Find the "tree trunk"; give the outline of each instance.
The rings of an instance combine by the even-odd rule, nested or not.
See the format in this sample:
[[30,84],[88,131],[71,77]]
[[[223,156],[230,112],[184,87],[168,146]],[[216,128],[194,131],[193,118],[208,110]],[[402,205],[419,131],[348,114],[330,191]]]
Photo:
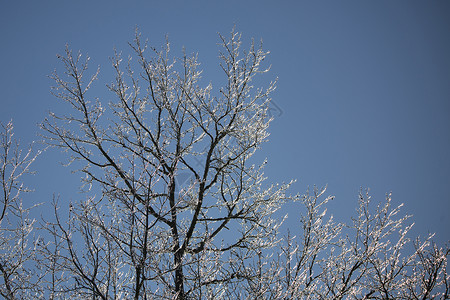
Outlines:
[[183,255],[180,250],[178,248],[174,255],[175,275],[175,285],[176,299],[179,300],[184,300],[185,298],[184,285],[184,278],[182,260]]

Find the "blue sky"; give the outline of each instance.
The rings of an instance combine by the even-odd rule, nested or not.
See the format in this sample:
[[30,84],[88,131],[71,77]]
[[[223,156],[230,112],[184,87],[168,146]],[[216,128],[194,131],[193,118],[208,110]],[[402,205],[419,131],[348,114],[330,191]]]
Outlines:
[[[272,124],[270,140],[259,153],[269,159],[266,175],[273,183],[297,178],[291,193],[302,193],[310,186],[328,184],[328,193],[337,196],[331,205],[331,212],[338,218],[347,219],[354,210],[360,188],[370,187],[374,201],[383,200],[385,193],[392,191],[395,204],[405,203],[404,213],[414,214],[415,234],[437,233],[437,240],[443,242],[450,240],[450,192],[450,10],[449,1],[236,1],[2,1],[0,5],[0,104],[0,120],[5,123],[13,118],[17,137],[26,144],[37,138],[37,126],[50,111],[58,108],[57,99],[50,95],[51,80],[47,76],[59,65],[55,55],[64,51],[65,44],[90,56],[92,67],[101,66],[100,86],[111,78],[111,69],[108,58],[113,54],[113,48],[126,49],[137,25],[153,46],[159,47],[168,35],[175,53],[185,46],[188,53],[197,52],[203,67],[206,81],[219,84],[217,32],[228,34],[234,25],[246,41],[263,39],[265,49],[272,51],[267,62],[273,66],[267,80],[278,77],[278,88],[273,96],[276,118]],[[63,199],[77,199],[78,177],[58,164],[65,157],[52,149],[43,154],[35,165],[37,175],[27,178],[27,183],[36,190],[29,201],[50,202],[53,193],[59,193]],[[112,98],[105,90],[103,102]]]

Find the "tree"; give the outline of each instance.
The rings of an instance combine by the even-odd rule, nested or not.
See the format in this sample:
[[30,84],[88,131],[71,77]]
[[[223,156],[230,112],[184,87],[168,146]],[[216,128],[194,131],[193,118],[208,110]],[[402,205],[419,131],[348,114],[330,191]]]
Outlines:
[[30,237],[34,227],[35,219],[30,218],[29,214],[31,207],[24,207],[22,199],[22,194],[31,191],[22,184],[22,177],[26,174],[31,173],[30,166],[35,160],[37,156],[41,152],[33,153],[31,146],[26,152],[22,152],[18,141],[14,138],[12,121],[5,125],[1,124],[0,141],[0,179],[2,191],[0,206],[0,295],[7,299],[14,299],[33,298],[37,289],[37,283],[33,282],[35,271],[32,264],[34,254],[33,239]]
[[[263,171],[265,161],[257,165],[253,155],[268,136],[270,95],[275,88],[273,81],[266,89],[253,88],[258,76],[269,71],[260,65],[268,53],[252,42],[247,52],[241,49],[241,36],[233,31],[229,39],[221,36],[220,66],[225,76],[225,86],[215,90],[211,83],[203,87],[197,57],[184,54],[180,59],[171,59],[169,42],[160,50],[146,46],[137,33],[130,46],[135,57],[124,62],[117,51],[111,60],[116,79],[107,87],[115,98],[106,109],[104,103],[91,95],[91,88],[99,74],[99,69],[90,76],[87,63],[80,54],[74,55],[67,46],[64,56],[59,56],[65,68],[63,75],[55,71],[52,77],[56,84],[53,94],[72,108],[67,116],[53,113],[42,124],[48,143],[71,154],[70,162],[83,173],[83,184],[88,199],[70,205],[67,214],[60,211],[58,201],[54,201],[55,219],[45,224],[49,238],[39,247],[40,259],[46,261],[45,281],[51,298],[140,299],[339,299],[346,297],[358,299],[427,298],[448,298],[447,250],[429,245],[431,237],[422,242],[417,241],[415,250],[407,254],[407,217],[395,219],[399,208],[392,209],[390,197],[372,213],[370,197],[361,193],[359,209],[352,225],[337,224],[332,218],[326,219],[326,204],[331,198],[323,198],[324,189],[314,189],[312,195],[290,196],[286,194],[290,184],[269,185],[264,182]],[[282,222],[274,214],[287,200],[303,203],[306,213],[301,217],[298,237],[289,235],[282,239],[279,230]]]
[[397,218],[402,205],[393,208],[388,194],[385,202],[372,208],[369,193],[360,193],[356,216],[351,225],[335,223],[332,217],[326,219],[326,205],[332,198],[322,199],[325,189],[314,189],[312,195],[308,193],[301,198],[305,211],[300,218],[301,230],[298,238],[287,236],[277,248],[276,255],[270,259],[260,259],[248,268],[252,275],[248,285],[252,289],[237,294],[237,298],[255,299],[449,299],[449,275],[447,271],[447,259],[450,252],[449,248],[438,248],[431,240],[432,234],[422,242],[417,238],[412,245],[408,233],[412,226],[405,225],[409,216]]
[[[269,97],[275,86],[272,82],[267,89],[253,89],[252,81],[256,75],[267,72],[260,67],[267,53],[253,43],[248,52],[240,53],[240,35],[233,32],[229,41],[222,37],[221,67],[225,74],[226,84],[214,96],[211,83],[203,88],[199,86],[201,72],[198,67],[197,57],[184,55],[180,60],[180,67],[169,57],[169,43],[161,50],[147,47],[138,34],[131,46],[137,58],[138,71],[134,71],[135,62],[129,59],[123,71],[121,55],[116,53],[112,60],[116,78],[108,88],[116,97],[116,101],[110,102],[110,116],[99,101],[90,99],[89,89],[98,75],[98,71],[85,82],[87,62],[82,62],[80,54],[74,56],[67,47],[65,56],[60,56],[66,70],[64,78],[55,73],[56,90],[55,95],[72,106],[74,112],[68,116],[53,115],[42,124],[49,142],[72,153],[72,160],[81,162],[86,186],[100,184],[103,195],[98,199],[90,198],[70,213],[68,229],[57,219],[50,232],[65,242],[65,246],[57,244],[66,255],[57,258],[76,276],[74,286],[63,291],[88,294],[104,299],[111,297],[139,297],[144,294],[161,297],[183,299],[187,296],[201,296],[206,289],[211,295],[221,292],[222,284],[241,278],[242,270],[236,263],[241,252],[252,257],[258,250],[274,245],[278,223],[271,216],[287,198],[285,194],[288,185],[264,187],[262,168],[251,164],[251,157],[266,138],[270,119],[267,114]],[[78,232],[85,241],[84,255],[74,245],[73,231]],[[127,274],[123,279],[117,273]]]

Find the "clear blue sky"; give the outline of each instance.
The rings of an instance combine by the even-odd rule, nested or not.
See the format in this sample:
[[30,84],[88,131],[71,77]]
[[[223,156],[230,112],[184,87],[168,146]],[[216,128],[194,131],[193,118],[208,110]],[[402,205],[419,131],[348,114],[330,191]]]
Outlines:
[[[198,52],[207,81],[217,82],[217,32],[228,33],[234,25],[247,41],[252,37],[264,40],[265,48],[272,51],[268,61],[273,67],[270,76],[279,78],[278,88],[274,95],[274,102],[281,110],[270,128],[271,138],[260,154],[269,158],[266,174],[270,181],[286,181],[297,177],[292,193],[303,193],[308,186],[328,184],[328,192],[337,196],[330,209],[336,217],[346,219],[354,210],[359,189],[369,187],[375,201],[382,200],[387,192],[393,191],[394,204],[405,203],[404,213],[414,214],[417,234],[437,232],[437,240],[443,242],[450,239],[450,1],[103,1],[59,1],[2,1],[0,5],[0,121],[6,122],[13,118],[17,135],[25,144],[35,139],[38,132],[36,125],[58,104],[50,94],[51,80],[46,77],[59,65],[55,54],[63,52],[66,43],[92,57],[92,67],[100,66],[104,81],[112,75],[108,59],[113,53],[113,47],[124,50],[133,36],[136,25],[155,47],[160,45],[167,33],[176,54],[184,45],[188,52]],[[64,199],[77,200],[78,177],[58,165],[63,156],[53,150],[44,153],[34,167],[39,173],[26,182],[36,190],[32,198],[35,202],[48,202],[56,191]],[[108,101],[112,96],[106,92],[103,101]]]

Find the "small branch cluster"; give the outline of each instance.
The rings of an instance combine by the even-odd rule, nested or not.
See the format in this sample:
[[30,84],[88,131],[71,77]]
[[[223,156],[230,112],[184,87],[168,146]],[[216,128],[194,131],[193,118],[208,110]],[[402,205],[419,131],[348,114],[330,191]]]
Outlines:
[[12,121],[5,125],[1,124],[0,129],[0,180],[1,184],[0,209],[0,295],[7,299],[15,299],[32,298],[39,289],[35,281],[37,276],[36,271],[33,267],[34,255],[33,240],[31,236],[35,220],[29,217],[29,212],[32,207],[25,207],[22,200],[22,194],[30,191],[23,185],[22,177],[27,174],[31,173],[30,166],[40,152],[34,153],[31,147],[24,153],[21,148],[18,141],[14,138]]

